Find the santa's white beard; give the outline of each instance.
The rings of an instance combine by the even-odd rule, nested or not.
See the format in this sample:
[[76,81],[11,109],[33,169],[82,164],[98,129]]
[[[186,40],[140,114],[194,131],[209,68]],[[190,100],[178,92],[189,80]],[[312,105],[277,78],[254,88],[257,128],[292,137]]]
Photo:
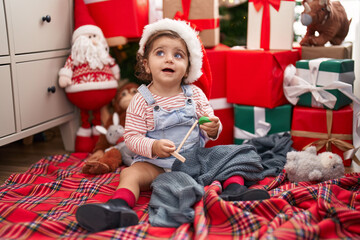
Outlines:
[[77,38],[72,47],[72,51],[71,53],[74,65],[77,66],[81,64],[88,63],[91,69],[97,69],[95,68],[102,69],[106,65],[110,64],[112,59],[111,59],[107,50],[107,45],[99,41],[97,45],[93,44],[91,39],[86,36],[81,36]]

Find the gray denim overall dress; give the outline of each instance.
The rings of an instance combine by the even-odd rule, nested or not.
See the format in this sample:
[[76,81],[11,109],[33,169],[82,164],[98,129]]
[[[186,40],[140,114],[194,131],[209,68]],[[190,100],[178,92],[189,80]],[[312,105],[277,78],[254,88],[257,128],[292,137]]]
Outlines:
[[[167,139],[173,141],[176,148],[178,147],[190,128],[197,119],[195,103],[192,98],[193,93],[190,85],[181,85],[185,96],[185,106],[174,109],[168,111],[157,105],[155,100],[148,88],[144,85],[141,85],[138,89],[138,91],[143,97],[149,106],[153,106],[154,126],[154,130],[148,131],[146,135],[147,137],[155,139]],[[205,143],[205,139],[201,134],[199,126],[196,126],[191,133],[178,153],[182,154],[187,151],[190,151],[198,147],[204,147]],[[133,162],[145,161],[166,169],[170,169],[176,158],[172,156],[165,158],[161,158],[151,159],[140,155],[136,155]]]

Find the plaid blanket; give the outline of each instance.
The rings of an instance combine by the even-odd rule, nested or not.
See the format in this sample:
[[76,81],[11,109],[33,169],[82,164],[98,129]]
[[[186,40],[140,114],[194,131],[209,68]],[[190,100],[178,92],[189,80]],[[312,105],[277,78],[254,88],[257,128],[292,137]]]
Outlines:
[[90,234],[78,225],[75,218],[75,213],[79,205],[87,203],[105,202],[110,199],[118,184],[121,167],[114,173],[96,176],[80,174],[85,154],[74,154],[70,155],[57,155],[44,158],[32,166],[23,174],[12,174],[9,178],[0,188],[0,239],[124,239],[239,239],[340,239],[360,239],[360,173],[349,174],[342,178],[319,183],[311,182],[291,183],[287,181],[285,171],[273,178],[268,178],[251,188],[262,188],[269,191],[271,199],[260,201],[226,202],[219,198],[221,187],[220,183],[215,181],[210,185],[205,187],[205,194],[201,200],[195,204],[195,219],[193,224],[184,224],[177,228],[164,228],[151,226],[148,222],[148,205],[151,192],[143,192],[134,209],[137,213],[140,220],[139,225],[111,230]]

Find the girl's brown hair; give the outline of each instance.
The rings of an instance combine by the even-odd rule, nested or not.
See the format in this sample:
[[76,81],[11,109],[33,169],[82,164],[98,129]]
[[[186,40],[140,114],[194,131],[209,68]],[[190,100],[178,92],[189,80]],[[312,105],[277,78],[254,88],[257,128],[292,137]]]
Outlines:
[[[153,46],[154,41],[160,38],[161,37],[168,37],[174,39],[180,39],[184,44],[186,46],[187,54],[190,60],[190,54],[187,47],[186,43],[179,35],[179,34],[173,31],[169,30],[165,30],[163,31],[159,31],[150,36],[144,47],[144,54],[142,55],[138,53],[137,54],[137,58],[136,56],[137,62],[135,68],[135,76],[140,80],[149,82],[153,79],[152,78],[151,74],[146,72],[143,62],[144,59],[148,59],[149,55],[150,52]],[[190,62],[189,60],[187,71],[187,73],[190,67]]]

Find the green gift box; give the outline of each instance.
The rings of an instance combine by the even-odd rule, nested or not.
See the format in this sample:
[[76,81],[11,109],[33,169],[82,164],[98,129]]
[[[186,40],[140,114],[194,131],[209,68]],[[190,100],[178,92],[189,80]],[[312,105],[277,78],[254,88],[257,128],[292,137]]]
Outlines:
[[246,140],[253,139],[251,138],[261,137],[275,133],[281,133],[290,131],[291,127],[292,105],[290,104],[283,105],[272,109],[259,107],[242,105],[234,104],[234,115],[235,119],[234,124],[234,144],[242,144]]
[[[318,58],[320,59],[306,60],[301,60],[296,62],[296,75],[310,83],[310,84],[315,86],[322,87],[330,86],[336,82],[340,82],[350,85],[343,90],[352,93],[352,86],[355,79],[354,70],[354,61],[350,59],[334,59]],[[337,110],[343,107],[352,103],[352,100],[341,91],[337,89],[324,89],[336,97],[336,101],[335,105],[331,109]],[[297,105],[312,107],[329,109],[328,107],[321,103],[316,101],[310,91],[299,96],[299,101],[298,99]]]
[[[327,107],[323,104],[316,101],[310,92],[303,94],[299,96],[299,100],[296,105],[303,106],[318,108],[319,108],[331,109]],[[352,100],[338,90],[334,89],[330,90],[324,90],[335,96],[337,100],[333,108],[330,108],[333,110],[339,110],[339,109],[352,103]]]
[[355,79],[354,68],[354,60],[350,59],[339,59],[317,58],[319,59],[305,60],[300,60],[296,62],[296,75],[304,79],[313,85],[322,86],[328,85],[333,82],[338,81],[346,83],[352,85]]

